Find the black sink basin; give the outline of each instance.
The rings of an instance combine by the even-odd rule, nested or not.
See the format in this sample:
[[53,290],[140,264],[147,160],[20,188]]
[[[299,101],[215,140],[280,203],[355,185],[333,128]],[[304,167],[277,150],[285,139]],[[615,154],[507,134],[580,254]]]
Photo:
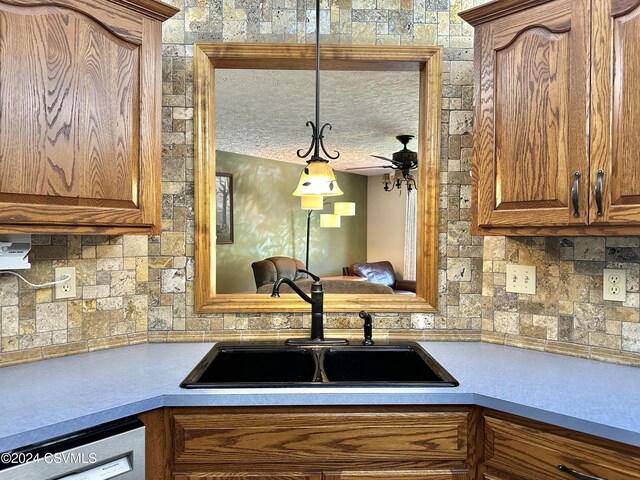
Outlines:
[[213,387],[226,386],[233,387],[254,386],[259,383],[265,386],[304,383],[313,381],[316,373],[316,361],[312,352],[304,349],[278,346],[228,346],[220,345],[212,349],[180,385],[187,388],[200,387]]
[[324,354],[323,369],[329,382],[378,383],[394,383],[411,384],[418,383],[422,386],[436,386],[444,383],[448,386],[456,386],[457,382],[431,357],[427,355],[421,347],[408,346],[379,346],[332,348],[327,350]]
[[183,388],[259,387],[332,386],[336,387],[397,386],[424,387],[455,387],[459,383],[417,343],[408,342],[400,345],[350,346],[291,346],[268,344],[237,345],[219,344],[213,347],[181,384]]

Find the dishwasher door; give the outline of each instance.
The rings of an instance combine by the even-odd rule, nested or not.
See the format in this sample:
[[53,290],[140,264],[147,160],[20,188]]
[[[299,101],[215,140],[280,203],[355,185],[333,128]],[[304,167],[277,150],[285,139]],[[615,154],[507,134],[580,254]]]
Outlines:
[[1,454],[0,473],[0,480],[108,480],[114,478],[118,480],[145,480],[145,427],[138,418],[128,418],[88,429],[69,435]]

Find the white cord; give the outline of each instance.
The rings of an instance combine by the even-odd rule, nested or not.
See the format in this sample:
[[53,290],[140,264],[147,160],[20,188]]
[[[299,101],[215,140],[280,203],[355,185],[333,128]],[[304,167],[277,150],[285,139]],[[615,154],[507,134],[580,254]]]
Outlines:
[[41,284],[34,284],[30,282],[18,273],[11,271],[0,271],[0,274],[10,274],[15,276],[19,278],[32,287],[38,289],[60,284],[67,282],[71,279],[70,275],[65,274],[61,280],[54,281]]

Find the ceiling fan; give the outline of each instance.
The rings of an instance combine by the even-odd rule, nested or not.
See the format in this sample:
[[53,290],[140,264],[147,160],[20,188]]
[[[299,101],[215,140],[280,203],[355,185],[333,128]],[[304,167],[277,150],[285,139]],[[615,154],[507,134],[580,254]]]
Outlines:
[[416,169],[418,164],[417,153],[408,149],[407,145],[414,135],[399,135],[395,138],[403,145],[403,149],[398,151],[393,154],[391,159],[376,155],[372,155],[373,157],[390,162],[390,165],[383,165],[368,167],[364,167],[350,168],[345,170],[358,170],[376,168],[386,168],[396,170],[392,183],[390,174],[385,174],[382,181],[385,191],[393,190],[394,187],[400,189],[403,181],[407,183],[407,190],[410,191],[416,188],[415,179],[414,181],[411,171]]

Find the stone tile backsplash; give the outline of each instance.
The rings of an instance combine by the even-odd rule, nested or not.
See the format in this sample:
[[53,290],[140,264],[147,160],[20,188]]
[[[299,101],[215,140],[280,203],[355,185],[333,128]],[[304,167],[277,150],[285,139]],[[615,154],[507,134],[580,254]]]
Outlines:
[[[484,2],[480,0],[323,0],[321,4],[321,34],[323,43],[443,45],[444,49],[440,213],[439,313],[375,314],[375,335],[416,338],[482,340],[636,365],[640,365],[640,325],[639,316],[640,238],[539,238],[471,237],[470,186],[473,79],[472,28],[456,17],[459,11]],[[194,271],[193,108],[192,45],[194,41],[257,42],[314,42],[315,2],[301,0],[171,0],[182,11],[163,25],[163,163],[162,234],[154,237],[35,236],[31,257],[32,269],[23,273],[34,283],[51,281],[56,266],[76,266],[78,297],[67,301],[55,301],[51,289],[33,290],[14,277],[0,274],[0,366],[141,342],[207,340],[272,336],[284,337],[311,324],[308,314],[195,314],[193,304]],[[506,293],[505,265],[510,262],[533,265],[538,268],[538,289],[535,296]],[[603,267],[626,268],[628,276],[626,304],[602,300]],[[356,314],[328,314],[328,328],[360,337],[360,321]]]

